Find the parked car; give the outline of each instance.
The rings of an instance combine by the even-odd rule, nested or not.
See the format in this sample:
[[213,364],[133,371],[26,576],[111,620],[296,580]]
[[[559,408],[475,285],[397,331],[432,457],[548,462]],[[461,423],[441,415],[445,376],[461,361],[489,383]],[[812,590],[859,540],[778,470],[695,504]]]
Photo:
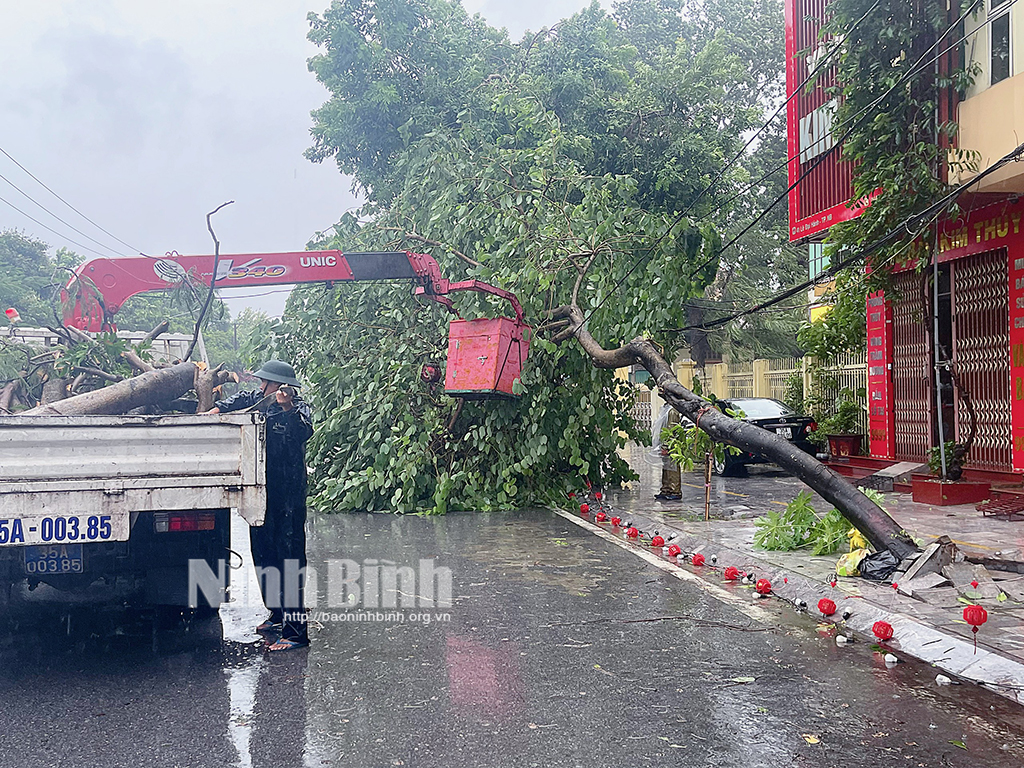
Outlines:
[[[784,403],[773,398],[753,397],[718,401],[726,412],[733,410],[743,413],[740,419],[773,432],[782,437],[791,441],[795,446],[812,455],[816,452],[816,448],[807,438],[817,429],[817,425],[812,417],[800,415]],[[735,474],[748,464],[765,463],[769,461],[759,455],[745,452],[736,454],[726,450],[724,460],[716,460],[712,470],[719,475]]]

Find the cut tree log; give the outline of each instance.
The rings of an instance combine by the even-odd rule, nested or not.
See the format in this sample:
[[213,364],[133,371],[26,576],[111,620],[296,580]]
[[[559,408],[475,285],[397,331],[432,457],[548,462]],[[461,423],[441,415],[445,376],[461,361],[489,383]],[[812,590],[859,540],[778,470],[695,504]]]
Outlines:
[[196,367],[193,363],[181,363],[173,367],[151,371],[104,388],[92,391],[24,411],[17,415],[41,416],[50,415],[59,416],[121,414],[139,406],[174,400],[192,389],[195,381]]
[[918,548],[909,535],[881,508],[846,480],[813,457],[772,432],[722,413],[708,401],[682,386],[668,363],[649,340],[639,337],[616,349],[606,351],[593,337],[585,326],[585,317],[576,304],[556,308],[548,313],[554,321],[548,328],[558,331],[551,338],[556,344],[575,337],[597,368],[615,369],[640,363],[650,374],[666,402],[688,418],[714,440],[767,458],[794,475],[832,504],[880,551],[889,550],[900,560],[918,553]]
[[215,401],[214,390],[234,377],[233,372],[221,370],[223,366],[219,365],[213,369],[197,369],[195,387],[198,400],[196,413],[203,413],[213,408]]

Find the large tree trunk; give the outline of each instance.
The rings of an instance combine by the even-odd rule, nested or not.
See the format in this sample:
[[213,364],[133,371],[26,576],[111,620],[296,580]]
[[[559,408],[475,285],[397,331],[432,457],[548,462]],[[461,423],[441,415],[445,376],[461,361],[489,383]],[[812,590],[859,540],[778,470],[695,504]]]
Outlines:
[[598,368],[613,369],[640,363],[650,373],[666,401],[716,440],[765,457],[796,476],[821,496],[836,506],[844,516],[856,526],[878,550],[889,550],[900,560],[918,551],[910,536],[883,510],[841,476],[776,434],[759,427],[723,414],[706,400],[696,395],[681,385],[669,365],[649,340],[638,338],[617,349],[607,351],[595,340],[584,326],[584,316],[577,306],[565,306],[552,311],[552,317],[561,320],[562,330],[553,339],[558,342],[575,336]]
[[54,415],[65,416],[99,414],[120,414],[143,405],[171,401],[181,396],[193,388],[197,366],[190,362],[179,364],[169,368],[154,370],[98,390],[92,391],[22,412],[18,415]]

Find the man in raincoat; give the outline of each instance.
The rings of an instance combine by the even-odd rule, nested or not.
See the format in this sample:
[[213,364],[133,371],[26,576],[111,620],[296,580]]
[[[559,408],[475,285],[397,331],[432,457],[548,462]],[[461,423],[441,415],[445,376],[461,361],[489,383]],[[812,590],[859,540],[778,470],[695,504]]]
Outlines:
[[310,408],[295,391],[300,385],[290,364],[270,359],[254,375],[261,380],[261,389],[241,392],[216,404],[208,413],[225,413],[259,406],[265,413],[267,431],[266,460],[267,509],[264,525],[250,528],[252,554],[265,604],[271,612],[270,617],[256,628],[260,633],[281,632],[280,639],[268,647],[273,652],[303,647],[309,645],[304,600],[304,569],[306,565],[305,538],[307,475],[305,463],[305,444],[313,432]]

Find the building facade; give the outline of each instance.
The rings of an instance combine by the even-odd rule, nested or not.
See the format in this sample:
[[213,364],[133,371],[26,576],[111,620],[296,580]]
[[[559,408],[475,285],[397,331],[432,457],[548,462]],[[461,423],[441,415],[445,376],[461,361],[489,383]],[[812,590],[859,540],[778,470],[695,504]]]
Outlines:
[[[966,466],[976,470],[1024,474],[1024,163],[1012,163],[971,186],[960,201],[960,215],[940,222],[933,255],[938,264],[938,310],[939,382],[936,378],[932,270],[903,269],[895,275],[893,297],[877,293],[867,299],[869,448],[873,457],[898,461],[926,461],[929,449],[939,443],[940,423],[946,440],[965,439],[973,420],[977,437]],[[958,147],[976,152],[978,169],[986,168],[1024,142],[1024,55],[1017,57],[1016,47],[1024,38],[1024,11],[1011,0],[978,0],[977,9],[950,44],[958,41],[964,60],[977,68],[975,83],[960,103],[946,105],[959,125]],[[790,236],[792,241],[807,241],[812,251],[831,225],[857,216],[857,206],[848,207],[850,170],[837,152],[801,179],[801,173],[834,139],[822,137],[823,125],[830,131],[830,108],[822,95],[799,94],[789,103],[790,177]],[[828,0],[786,0],[788,94],[794,94],[814,62],[815,43]],[[963,173],[948,180],[952,183],[966,183],[977,173]]]

